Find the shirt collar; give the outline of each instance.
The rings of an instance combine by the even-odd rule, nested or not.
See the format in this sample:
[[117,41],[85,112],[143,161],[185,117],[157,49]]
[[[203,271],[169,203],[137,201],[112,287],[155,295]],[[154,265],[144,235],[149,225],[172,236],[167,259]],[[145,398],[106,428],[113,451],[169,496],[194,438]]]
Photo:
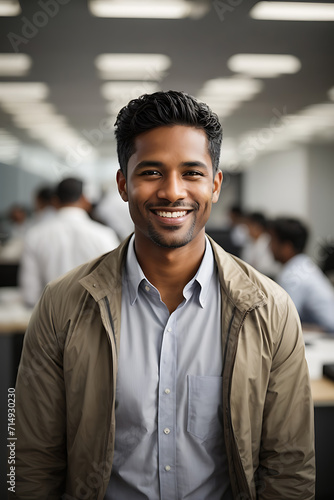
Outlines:
[[205,252],[199,268],[196,274],[192,279],[185,287],[183,292],[185,297],[187,298],[187,293],[192,292],[197,282],[200,287],[198,298],[200,304],[203,309],[205,306],[210,284],[211,279],[214,272],[214,260],[213,251],[210,242],[206,236],[206,243]]
[[135,253],[134,244],[134,236],[133,234],[129,242],[126,260],[126,279],[129,291],[131,306],[137,300],[138,296],[138,290],[140,285],[143,280],[147,281],[143,272],[139,264]]
[[[190,298],[196,287],[196,283],[200,286],[198,297],[199,302],[202,308],[204,309],[209,289],[209,285],[214,271],[214,258],[212,248],[206,236],[206,243],[205,252],[199,268],[196,274],[187,284],[184,288],[183,293],[186,299]],[[126,263],[126,279],[129,291],[131,306],[137,300],[139,287],[144,280],[151,288],[153,286],[148,282],[139,264],[135,253],[134,244],[134,234],[129,241]]]

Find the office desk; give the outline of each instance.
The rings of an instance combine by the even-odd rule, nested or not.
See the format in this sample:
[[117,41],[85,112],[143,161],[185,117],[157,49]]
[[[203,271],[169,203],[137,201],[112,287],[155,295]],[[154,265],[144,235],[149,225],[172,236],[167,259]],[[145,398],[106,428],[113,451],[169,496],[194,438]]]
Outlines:
[[324,377],[323,376],[323,365],[327,363],[334,363],[334,336],[325,335],[319,332],[304,332],[304,338],[306,346],[305,351],[306,358],[308,365],[311,381],[311,385],[313,400],[316,406],[322,405],[333,406],[334,404],[334,382]]
[[334,406],[334,382],[324,377],[316,380],[311,380],[311,387],[313,400],[315,406]]

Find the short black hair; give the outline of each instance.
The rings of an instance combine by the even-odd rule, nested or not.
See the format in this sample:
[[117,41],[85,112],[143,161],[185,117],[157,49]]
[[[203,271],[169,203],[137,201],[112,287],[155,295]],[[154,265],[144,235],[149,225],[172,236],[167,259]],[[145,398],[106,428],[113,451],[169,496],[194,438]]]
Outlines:
[[46,203],[51,204],[54,194],[55,194],[54,189],[53,187],[49,186],[41,186],[37,191],[35,195],[36,199],[41,200],[41,201]]
[[61,203],[70,203],[75,202],[79,200],[83,193],[83,181],[79,179],[73,178],[66,178],[60,182],[56,188],[56,195]]
[[247,219],[251,222],[260,226],[264,229],[268,228],[267,227],[267,220],[265,216],[262,212],[253,212],[248,214],[247,215]]
[[121,170],[126,178],[127,172],[127,166],[129,159],[135,150],[134,143],[137,136],[142,133],[158,127],[164,126],[183,125],[203,129],[207,136],[209,145],[208,150],[212,161],[214,176],[217,172],[219,167],[220,151],[222,139],[222,128],[217,115],[204,103],[196,100],[195,98],[184,92],[170,90],[166,92],[161,91],[150,94],[145,94],[137,98],[130,101],[127,106],[123,107],[118,114],[115,125],[115,134],[117,142],[117,150],[118,158]]
[[244,214],[244,213],[240,205],[233,205],[229,207],[229,212],[234,214],[238,216],[243,216]]
[[295,249],[296,253],[302,253],[304,250],[308,239],[309,233],[308,229],[300,220],[293,218],[284,217],[280,217],[270,222],[270,229],[278,239],[281,243],[287,242],[291,243]]

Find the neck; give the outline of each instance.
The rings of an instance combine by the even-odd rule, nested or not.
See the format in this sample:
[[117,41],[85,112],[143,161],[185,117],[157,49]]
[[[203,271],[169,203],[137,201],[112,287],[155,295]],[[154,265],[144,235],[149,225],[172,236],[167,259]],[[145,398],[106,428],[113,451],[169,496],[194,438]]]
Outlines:
[[135,232],[135,250],[138,261],[147,279],[158,289],[162,299],[171,313],[183,300],[183,288],[193,277],[196,273],[202,260],[205,250],[205,236],[204,231],[192,241],[183,247],[177,248],[164,248],[157,245],[146,245],[139,234]]

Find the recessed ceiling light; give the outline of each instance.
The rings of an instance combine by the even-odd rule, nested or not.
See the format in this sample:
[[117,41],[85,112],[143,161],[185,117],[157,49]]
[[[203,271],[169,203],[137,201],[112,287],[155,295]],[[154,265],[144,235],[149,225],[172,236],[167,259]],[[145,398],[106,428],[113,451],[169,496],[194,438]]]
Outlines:
[[228,68],[232,71],[245,74],[256,77],[276,77],[282,74],[296,73],[301,67],[301,63],[296,57],[291,55],[271,54],[236,54],[227,61]]
[[262,81],[244,78],[219,78],[217,79],[208,80],[202,87],[202,93],[208,95],[225,97],[232,100],[246,100],[250,99],[255,95],[260,92],[263,87]]
[[256,4],[250,11],[250,16],[255,19],[268,20],[280,20],[303,21],[334,21],[334,3],[288,2],[262,1]]
[[205,103],[217,114],[221,117],[225,117],[229,115],[242,104],[240,101],[226,100],[220,100],[218,96],[213,96],[200,94],[197,98],[200,101]]
[[95,59],[95,64],[100,73],[100,77],[106,79],[129,80],[146,80],[159,81],[164,76],[166,71],[171,66],[171,61],[168,56],[161,54],[101,54]]
[[31,67],[32,61],[28,55],[24,54],[9,54],[0,54],[0,76],[22,76],[26,75]]
[[[72,145],[78,144],[79,141],[84,140],[77,135],[73,132],[72,133],[64,131],[58,130],[60,131],[53,131],[52,135],[48,134],[43,136],[42,134],[38,135],[39,140],[43,142],[56,147],[63,148],[67,146]],[[35,138],[37,138],[37,134],[35,134]],[[32,135],[34,134],[29,134]]]
[[136,98],[141,95],[147,93],[152,93],[160,89],[156,83],[139,81],[138,82],[132,81],[131,82],[125,81],[118,81],[116,82],[108,82],[102,85],[101,90],[102,95],[105,99],[110,100],[116,100],[118,105],[121,107],[127,104],[129,100]]
[[14,102],[31,101],[41,100],[47,97],[49,90],[46,84],[42,83],[37,83],[27,82],[23,83],[13,82],[0,82],[0,101],[4,101],[6,102],[10,101]]
[[26,131],[29,136],[37,140],[45,142],[54,142],[52,143],[58,142],[59,144],[64,143],[72,142],[73,143],[77,143],[80,141],[80,137],[77,135],[75,135],[73,131],[68,131],[60,129],[53,129],[51,134],[49,130],[45,131],[41,130],[30,129]]
[[309,114],[316,116],[334,116],[334,104],[330,103],[319,103],[321,104],[316,104],[308,106],[301,111],[301,115],[302,114],[310,115]]
[[198,18],[204,15],[207,11],[209,7],[208,2],[204,1],[174,0],[145,0],[141,1],[125,0],[89,0],[89,10],[94,16],[101,17],[128,18],[149,18],[172,19],[184,18],[189,16]]
[[298,128],[300,126],[304,128],[317,129],[326,127],[334,125],[334,115],[323,115],[325,116],[310,114],[299,114],[297,115],[287,115],[284,121],[287,127],[294,127]]
[[55,107],[51,104],[46,102],[8,102],[4,102],[0,103],[1,108],[6,112],[13,115],[20,115],[18,116],[35,114],[41,115],[41,114],[45,115],[49,115],[55,113],[56,111]]
[[36,126],[49,126],[55,124],[60,124],[62,125],[68,123],[65,117],[61,115],[43,115],[35,114],[37,115],[32,114],[32,115],[25,114],[23,115],[15,115],[13,118],[13,122],[18,126],[24,128],[30,128]]
[[18,0],[2,0],[0,3],[0,16],[16,16],[20,14],[21,12],[21,8]]

